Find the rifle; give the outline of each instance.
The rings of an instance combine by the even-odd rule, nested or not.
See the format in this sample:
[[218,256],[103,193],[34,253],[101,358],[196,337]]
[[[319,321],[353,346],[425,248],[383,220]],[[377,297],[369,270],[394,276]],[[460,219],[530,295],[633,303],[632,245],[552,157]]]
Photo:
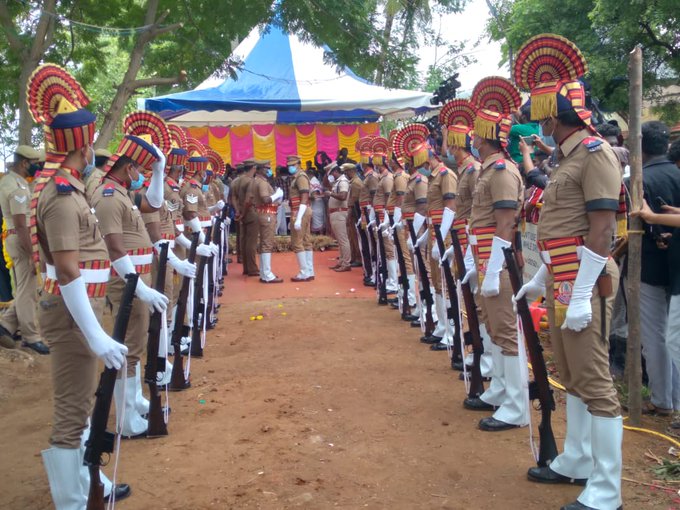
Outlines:
[[[453,322],[455,331],[453,337],[453,348],[451,363],[463,361],[461,351],[461,330],[460,317],[458,312],[459,305],[455,282],[452,275],[450,265],[444,262],[441,266],[449,296],[449,305],[447,308],[447,319]],[[440,253],[440,257],[445,253],[445,245],[438,227],[434,226],[435,235],[438,248]]]
[[355,227],[357,231],[360,242],[360,247],[364,272],[364,278],[369,279],[372,277],[371,254],[369,241],[365,230],[360,226],[356,226],[356,224],[361,218],[361,209],[359,203],[355,202],[353,205]]
[[[481,373],[481,357],[484,352],[483,344],[479,328],[479,320],[476,306],[473,294],[469,283],[461,284],[461,289],[467,314],[467,320],[472,341],[473,351],[473,366],[471,371],[470,386],[468,394],[468,398],[475,398],[480,396],[484,391],[483,379]],[[451,233],[456,267],[458,270],[458,278],[461,283],[466,273],[462,248],[456,231],[452,229]]]
[[[541,414],[541,421],[538,427],[540,440],[538,466],[542,467],[547,466],[557,455],[557,448],[551,425],[551,413],[556,409],[552,390],[549,385],[548,376],[544,358],[542,345],[534,328],[532,319],[526,297],[516,300],[517,313],[521,321],[534,376],[534,380],[529,383],[529,398],[532,400],[539,399]],[[516,296],[521,287],[520,271],[512,248],[503,248],[507,268],[513,292]]]
[[[173,366],[169,388],[172,391],[181,391],[190,387],[191,385],[189,378],[185,378],[181,348],[181,339],[189,335],[189,327],[185,325],[187,301],[191,279],[184,275],[178,297],[175,316],[174,327],[171,338],[171,342],[173,346],[174,350]],[[187,260],[192,263],[195,263],[197,245],[200,233],[196,232],[192,234],[192,241]]]
[[[194,298],[192,316],[192,327],[191,331],[192,337],[190,351],[192,357],[203,358],[203,349],[201,336],[203,323],[206,319],[205,314],[207,304],[204,300],[203,294],[205,282],[203,280],[203,276],[208,258],[213,258],[212,254],[211,257],[201,257],[197,267],[196,278],[194,282]],[[205,240],[205,244],[209,244],[211,238],[212,226],[206,228]]]
[[[103,455],[113,453],[115,440],[115,435],[106,430],[118,370],[113,368],[105,368],[101,374],[98,386],[95,394],[96,398],[91,419],[91,427],[85,450],[83,462],[87,465],[90,476],[90,484],[87,505],[87,510],[105,510],[104,493],[104,487],[100,478],[100,468],[103,464],[102,459]],[[133,303],[135,291],[139,275],[135,273],[125,275],[126,282],[117,316],[114,325],[112,338],[120,343],[124,343]]]
[[[386,290],[387,275],[386,254],[383,236],[380,228],[374,228],[374,231],[377,238],[378,250],[377,262],[376,285],[378,300],[378,304],[383,305],[387,305],[387,288]],[[376,212],[376,223],[378,221]]]
[[424,318],[424,336],[431,336],[435,328],[433,316],[433,297],[430,286],[429,279],[423,256],[420,248],[415,246],[417,241],[417,234],[414,229],[412,221],[408,221],[408,226],[413,246],[418,268],[420,285],[422,288],[420,291],[421,307]]
[[374,231],[374,227],[370,226],[370,216],[368,207],[364,208],[364,213],[366,218],[367,226],[367,235],[369,243],[370,261],[371,274],[374,278],[377,286],[378,277],[377,246],[377,242],[375,238]]
[[[157,375],[159,371],[165,371],[166,365],[166,358],[159,356],[159,347],[162,324],[162,312],[154,311],[150,318],[148,331],[147,352],[147,360],[144,369],[144,380],[149,386],[149,409],[147,417],[148,421],[148,428],[147,437],[158,437],[168,435],[168,431],[163,414],[160,391],[158,390]],[[164,293],[169,243],[163,243],[158,258],[158,268],[154,289],[160,293]]]
[[[208,322],[206,324],[206,329],[213,329],[217,322],[215,304],[216,295],[219,290],[218,286],[215,285],[216,273],[216,262],[219,263],[219,253],[217,257],[213,256],[208,264],[208,284],[209,288],[208,292],[207,315]],[[216,218],[212,228],[212,242],[218,246],[221,253],[221,222],[224,221],[220,218]]]
[[408,297],[409,286],[408,277],[406,270],[405,259],[397,229],[394,225],[394,221],[393,216],[389,216],[390,225],[393,227],[393,240],[399,266],[399,282],[402,288],[401,311],[401,316],[403,320],[408,320],[407,317],[411,315],[411,310]]

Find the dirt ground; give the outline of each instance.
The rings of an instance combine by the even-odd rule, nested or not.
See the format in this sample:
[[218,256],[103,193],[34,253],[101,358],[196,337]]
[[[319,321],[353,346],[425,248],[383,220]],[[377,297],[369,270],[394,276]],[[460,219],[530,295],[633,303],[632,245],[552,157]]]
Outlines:
[[[475,425],[485,414],[463,410],[464,386],[449,366],[446,354],[433,352],[418,341],[419,332],[399,320],[398,313],[376,305],[372,292],[362,286],[360,271],[338,274],[328,270],[335,252],[316,254],[317,280],[306,284],[264,285],[240,275],[240,266],[232,265],[216,330],[210,332],[204,360],[192,360],[192,389],[171,395],[170,435],[166,438],[123,442],[117,480],[132,485],[133,496],[117,505],[122,509],[284,509],[288,508],[457,509],[554,509],[575,499],[580,488],[537,485],[526,480],[526,469],[533,465],[526,428],[494,434],[479,431]],[[17,350],[0,352],[0,508],[8,510],[51,509],[51,499],[39,452],[47,446],[52,409],[48,359]],[[626,432],[624,442],[624,477],[648,483],[654,481],[646,451],[665,456],[669,443],[640,433]],[[678,495],[624,481],[624,500],[626,509],[680,509]],[[287,279],[295,273],[295,259],[289,254],[275,254],[273,268]],[[553,422],[559,445],[564,436],[564,397],[558,394],[559,404]],[[665,422],[648,420],[646,424],[662,431]],[[262,314],[262,321],[249,319]]]

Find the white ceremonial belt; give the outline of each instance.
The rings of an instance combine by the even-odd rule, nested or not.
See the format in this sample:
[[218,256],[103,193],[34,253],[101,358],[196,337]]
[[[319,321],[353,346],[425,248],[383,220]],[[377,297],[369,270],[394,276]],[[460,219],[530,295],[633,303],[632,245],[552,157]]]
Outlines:
[[129,255],[131,261],[133,265],[137,266],[141,266],[151,264],[153,260],[153,256],[152,252],[147,254],[137,255]]
[[[80,269],[80,273],[85,283],[89,284],[106,283],[109,281],[110,273],[110,268],[103,268],[101,269]],[[46,275],[49,279],[57,281],[56,269],[54,265],[46,264]]]
[[478,244],[477,237],[477,236],[473,234],[469,234],[468,237],[468,243],[473,246],[475,246]]
[[184,232],[185,227],[183,221],[181,220],[179,220],[175,222],[175,226],[178,232]]
[[210,227],[212,224],[212,219],[208,219],[210,220],[202,220],[200,223],[202,228],[203,227]]

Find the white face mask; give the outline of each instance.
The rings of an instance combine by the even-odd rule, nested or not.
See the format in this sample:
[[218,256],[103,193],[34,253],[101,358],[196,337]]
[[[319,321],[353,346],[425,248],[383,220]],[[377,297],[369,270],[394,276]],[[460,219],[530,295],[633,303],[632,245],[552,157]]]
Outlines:
[[333,184],[335,181],[336,180],[334,176],[332,174],[328,176],[328,182],[331,184]]

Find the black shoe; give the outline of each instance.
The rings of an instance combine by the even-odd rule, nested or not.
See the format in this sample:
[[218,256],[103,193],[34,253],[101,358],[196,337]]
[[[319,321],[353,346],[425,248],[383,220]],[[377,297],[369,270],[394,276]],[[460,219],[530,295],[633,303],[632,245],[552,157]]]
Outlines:
[[[121,438],[125,440],[133,440],[146,438],[148,434],[148,430],[145,430],[145,431],[136,435],[122,435],[121,433]],[[192,357],[197,357],[194,355],[192,355]]]
[[411,327],[416,328],[420,328],[421,326],[419,317],[411,322]]
[[480,420],[479,425],[479,429],[485,431],[492,431],[490,432],[499,431],[503,431],[511,429],[519,428],[519,426],[500,421],[492,417],[487,417]]
[[395,310],[399,310],[399,308],[400,308],[398,303],[390,302],[389,298],[388,301],[388,302],[391,308]]
[[394,305],[395,303],[398,307],[398,301],[399,301],[397,297],[392,297],[394,298],[387,298],[387,302]]
[[408,322],[410,322],[413,327],[413,321],[417,322],[415,327],[420,327],[419,319],[417,316],[410,314],[406,314],[408,315],[402,315],[402,320]]
[[362,263],[358,262],[351,262],[349,266],[355,268],[362,267]]
[[432,335],[430,336],[423,336],[419,339],[422,343],[431,344],[437,344],[442,341],[442,337]]
[[[113,488],[112,494],[114,494],[116,502],[125,499],[131,495],[131,487],[127,484],[116,484]],[[111,493],[108,496],[104,497],[104,502],[108,503],[111,497]]]
[[528,470],[527,476],[530,481],[547,484],[563,484],[570,485],[585,486],[587,482],[587,479],[577,479],[569,478],[554,471],[548,466],[543,467],[533,467]]
[[463,404],[464,408],[469,410],[480,411],[495,411],[497,407],[487,403],[478,397],[474,398],[465,398]]
[[[463,370],[463,361],[461,361],[455,360],[455,356],[451,362],[451,368],[454,370],[462,372]],[[468,371],[471,370],[471,367],[468,367]]]
[[41,341],[31,343],[25,342],[27,341],[22,341],[22,347],[28,348],[33,350],[39,354],[46,355],[50,354],[49,348]]
[[430,350],[435,351],[446,351],[451,347],[446,344],[439,342],[440,343],[433,344],[430,346]]
[[[592,507],[590,507],[579,502],[580,501],[576,501],[574,502],[569,504],[562,507],[561,508],[560,510],[597,510]],[[623,510],[623,504],[616,509],[619,510]]]
[[376,287],[376,284],[369,281],[364,281],[364,286],[374,288]]
[[[463,372],[462,371],[459,375],[459,380],[464,381],[465,379],[465,373]],[[490,382],[491,380],[491,378],[482,376],[482,381],[485,382]],[[469,378],[470,377],[471,371],[473,369],[469,368],[468,368],[467,372]]]

